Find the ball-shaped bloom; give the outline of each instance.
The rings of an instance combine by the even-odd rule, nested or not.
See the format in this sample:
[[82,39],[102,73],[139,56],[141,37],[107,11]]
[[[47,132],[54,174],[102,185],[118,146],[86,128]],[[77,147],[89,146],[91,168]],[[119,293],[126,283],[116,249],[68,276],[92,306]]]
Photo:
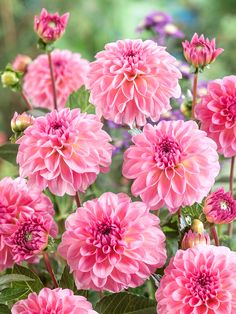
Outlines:
[[132,137],[134,145],[127,149],[124,155],[123,174],[126,178],[135,179],[131,189],[132,193],[136,196],[140,195],[141,199],[149,206],[153,209],[159,209],[165,204],[173,213],[181,206],[191,205],[195,202],[201,202],[203,197],[207,195],[214,183],[215,178],[219,171],[220,167],[216,150],[216,145],[213,140],[209,139],[203,131],[199,130],[197,124],[192,121],[185,122],[181,120],[176,121],[161,121],[158,125],[154,126],[148,124],[144,127],[143,132]]
[[119,124],[127,124],[131,126],[135,123],[140,126],[145,125],[147,116],[154,121],[158,121],[161,113],[165,112],[171,108],[169,102],[171,97],[179,98],[181,91],[177,80],[182,77],[180,72],[175,65],[175,58],[165,51],[164,47],[157,46],[155,42],[148,40],[147,41],[126,39],[107,44],[104,51],[99,52],[96,56],[96,60],[90,64],[90,70],[88,76],[88,86],[91,91],[91,95],[90,100],[96,107],[97,114],[115,122]]
[[49,232],[52,236],[56,236],[57,232],[56,224],[53,222],[52,217],[54,213],[52,204],[49,198],[42,194],[35,191],[33,188],[29,189],[24,179],[18,178],[14,180],[10,178],[5,178],[0,181],[0,271],[12,266],[14,262],[14,254],[11,247],[8,242],[11,235],[15,232],[20,221],[22,222],[29,219],[33,214],[41,216],[50,221],[50,225]]
[[98,174],[107,170],[111,162],[112,146],[109,142],[111,138],[102,128],[103,125],[96,115],[81,113],[79,109],[72,110],[65,108],[58,112],[55,110],[42,117],[36,118],[33,125],[26,129],[23,136],[17,142],[19,145],[17,160],[20,166],[20,176],[29,178],[28,184],[42,190],[48,187],[53,194],[61,196],[65,194],[74,195],[79,190],[83,192],[91,184],[95,181]]
[[219,224],[229,223],[233,221],[236,217],[236,202],[233,198],[231,193],[229,192],[225,192],[223,188],[219,188],[218,190],[210,194],[206,199],[204,204],[203,211],[205,214],[208,221],[212,223]]
[[186,41],[182,43],[184,51],[184,55],[189,64],[190,64],[196,68],[203,68],[208,65],[214,62],[217,57],[224,51],[224,49],[215,47],[215,38],[210,41],[207,37],[205,40],[204,35],[202,35],[199,37],[197,33],[195,33],[190,42],[186,40]]
[[32,61],[30,57],[26,55],[18,54],[15,58],[12,63],[12,68],[16,71],[25,73],[27,70],[28,65],[32,62]]
[[235,94],[236,86],[236,76],[227,76],[222,79],[223,80],[219,79],[212,81],[208,84],[208,90],[207,95],[202,97],[201,101],[196,107],[196,116],[201,122],[201,129],[207,132],[208,136],[212,138],[217,144],[218,148],[218,152],[226,157],[231,157],[236,155],[236,92]]
[[181,249],[185,250],[189,248],[195,247],[197,245],[201,245],[199,244],[206,245],[210,245],[210,239],[209,235],[205,232],[200,233],[196,232],[194,232],[191,230],[189,230],[189,231],[185,233],[183,238],[181,242]]
[[78,208],[77,211],[69,216],[66,222],[66,230],[62,237],[62,241],[58,248],[59,252],[66,260],[74,276],[76,285],[78,289],[82,289],[107,290],[117,292],[128,287],[135,287],[141,285],[158,267],[162,267],[166,260],[166,253],[164,245],[165,237],[159,226],[159,219],[155,215],[151,214],[145,204],[141,202],[133,202],[125,193],[115,194],[108,192],[98,198],[84,203],[82,208]]
[[236,313],[236,253],[231,251],[226,247],[219,247],[208,245],[201,245],[185,251],[181,250],[177,251],[176,255],[172,258],[169,264],[165,269],[165,273],[160,282],[160,286],[156,293],[156,298],[158,302],[157,308],[158,314],[170,314],[177,313],[188,314],[192,313],[201,314],[231,314]]
[[[60,109],[65,107],[66,102],[70,94],[78,89],[86,83],[86,78],[89,67],[89,64],[87,60],[81,58],[80,54],[71,52],[68,50],[61,50],[56,49],[51,53],[54,75],[58,108]],[[48,57],[45,53],[39,56],[28,66],[26,75],[24,77],[23,89],[26,95],[34,107],[42,107],[50,109],[54,109],[53,101],[52,84],[48,60]]]
[[58,288],[52,290],[48,288],[43,288],[38,295],[34,292],[28,295],[28,298],[19,301],[13,305],[11,314],[40,314],[38,313],[47,314],[99,314],[93,310],[91,304],[84,296],[74,295],[72,291],[68,289],[64,289]]

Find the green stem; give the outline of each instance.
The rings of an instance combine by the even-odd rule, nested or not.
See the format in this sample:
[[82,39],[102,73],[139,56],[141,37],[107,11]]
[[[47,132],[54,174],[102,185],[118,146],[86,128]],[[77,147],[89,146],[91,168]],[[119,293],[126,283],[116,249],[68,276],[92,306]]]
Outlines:
[[52,59],[51,56],[51,52],[46,53],[48,54],[48,60],[50,72],[52,84],[53,97],[54,109],[56,110],[58,109],[57,104],[56,88],[55,83],[55,79],[53,69]]
[[28,108],[28,110],[32,110],[33,109],[31,104],[30,103],[28,99],[22,90],[20,93],[24,101]]
[[219,246],[220,245],[217,233],[215,226],[214,224],[210,229],[213,240],[214,239],[216,247],[217,246]]
[[194,114],[196,104],[197,102],[197,89],[198,75],[198,71],[197,69],[194,75],[193,87],[192,92],[193,97],[192,106],[192,111],[191,118],[194,119],[195,119],[195,112]]

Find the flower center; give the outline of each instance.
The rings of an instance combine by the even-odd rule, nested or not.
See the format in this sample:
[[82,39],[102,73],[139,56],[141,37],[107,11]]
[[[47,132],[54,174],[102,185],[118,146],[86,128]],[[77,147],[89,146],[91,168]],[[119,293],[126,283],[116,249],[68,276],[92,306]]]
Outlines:
[[204,49],[205,47],[205,45],[203,43],[199,42],[195,44],[195,47],[197,51],[200,51]]
[[228,205],[229,205],[227,201],[223,200],[221,201],[220,202],[220,209],[223,210],[229,210],[230,209]]
[[160,169],[164,169],[168,167],[174,167],[180,162],[181,158],[182,150],[178,143],[173,139],[169,137],[164,137],[161,141],[156,147],[155,160],[157,164],[157,165]]
[[130,66],[134,65],[141,59],[140,56],[139,52],[137,51],[133,51],[135,50],[131,49],[129,50],[123,54],[124,59],[127,61]]
[[220,288],[219,280],[217,274],[211,274],[209,270],[202,269],[201,271],[194,274],[193,275],[190,279],[189,289],[192,295],[199,298],[203,301],[206,301],[215,297],[219,288]]

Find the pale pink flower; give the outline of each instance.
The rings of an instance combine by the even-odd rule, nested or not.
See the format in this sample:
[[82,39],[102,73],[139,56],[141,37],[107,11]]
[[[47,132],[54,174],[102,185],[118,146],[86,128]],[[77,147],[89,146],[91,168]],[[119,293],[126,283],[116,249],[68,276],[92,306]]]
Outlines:
[[[18,178],[14,180],[10,178],[5,178],[0,181],[0,271],[12,266],[14,262],[12,249],[8,243],[9,237],[16,231],[19,221],[29,220],[31,216],[35,214],[52,220],[54,212],[50,199],[41,193],[36,192],[34,188],[29,189],[24,179]],[[57,232],[57,227],[55,223],[51,222],[51,234],[55,236]]]
[[42,117],[36,118],[33,125],[26,129],[23,136],[17,142],[19,145],[17,160],[20,166],[20,176],[29,178],[28,184],[42,190],[48,187],[53,194],[61,196],[65,194],[74,195],[78,190],[84,192],[90,184],[96,180],[97,175],[101,172],[107,171],[111,162],[112,146],[109,142],[111,138],[102,128],[103,125],[96,115],[81,113],[79,109],[75,109],[71,110],[67,108],[58,112],[55,110]]
[[201,244],[210,245],[210,239],[209,235],[205,232],[200,233],[196,232],[194,232],[191,230],[189,230],[189,231],[185,233],[183,238],[181,242],[181,249],[185,250]]
[[165,273],[160,282],[160,286],[156,293],[156,298],[158,302],[157,309],[158,314],[173,314],[175,313],[188,314],[192,313],[197,314],[232,314],[236,313],[236,253],[232,251],[228,248],[223,246],[219,247],[208,245],[201,245],[185,251],[181,250],[177,251],[176,255],[172,258],[169,264],[165,269]]
[[58,248],[59,252],[66,260],[74,276],[76,284],[78,289],[82,289],[107,290],[117,292],[128,287],[135,287],[140,285],[158,268],[163,266],[166,260],[165,242],[165,237],[159,226],[159,219],[155,215],[151,214],[145,204],[141,202],[133,202],[125,193],[115,194],[108,192],[96,199],[91,200],[84,203],[82,208],[78,208],[77,211],[69,216],[66,222],[66,230],[62,237],[62,241]]
[[58,13],[51,14],[45,9],[43,8],[39,17],[37,16],[34,17],[34,29],[37,34],[42,40],[45,43],[51,43],[61,38],[65,31],[68,21],[70,13],[66,13],[61,16],[60,17]]
[[88,78],[88,86],[91,91],[90,101],[96,106],[97,114],[115,122],[119,124],[127,124],[131,126],[135,123],[140,126],[145,125],[147,116],[153,121],[158,121],[161,114],[171,109],[170,102],[171,97],[180,98],[181,91],[177,80],[182,77],[180,72],[175,65],[176,59],[166,52],[164,47],[158,46],[155,42],[148,40],[147,41],[126,39],[107,44],[104,51],[99,52],[96,56],[96,61],[91,63]]
[[212,138],[217,144],[218,148],[218,152],[226,157],[231,157],[236,155],[236,102],[235,98],[236,82],[236,76],[227,76],[222,79],[218,79],[210,82],[208,85],[208,90],[207,95],[202,97],[201,102],[197,104],[195,113],[197,117],[201,122],[201,129],[207,132],[208,136]]
[[18,54],[14,60],[13,59],[12,66],[15,71],[16,71],[25,73],[27,69],[28,66],[32,61],[30,57],[26,55]]
[[14,115],[11,120],[11,128],[14,133],[22,132],[29,126],[33,124],[34,118],[30,115],[25,112],[21,113],[23,114],[19,114],[16,112],[15,111]]
[[207,37],[205,40],[204,35],[202,35],[199,37],[197,33],[195,33],[190,42],[186,40],[182,43],[184,51],[184,55],[188,63],[195,67],[196,68],[203,68],[208,65],[215,61],[215,60],[224,50],[224,49],[215,47],[215,38],[210,41]]
[[38,295],[34,292],[29,294],[27,298],[19,301],[13,305],[11,314],[40,314],[38,313],[47,314],[51,313],[56,314],[99,314],[92,309],[92,305],[85,297],[73,294],[73,290],[57,288],[52,290],[48,288],[43,288]]
[[203,211],[205,214],[208,221],[212,223],[219,224],[223,224],[232,222],[236,217],[236,202],[233,198],[231,193],[229,192],[225,192],[223,188],[219,188],[218,190],[210,194],[206,199],[204,204]]
[[[89,64],[87,60],[81,58],[80,54],[71,52],[68,50],[63,50],[61,51],[56,49],[51,53],[53,68],[55,79],[56,94],[57,98],[58,108],[64,108],[67,100],[70,94],[78,89],[86,83],[86,78],[89,67]],[[24,77],[23,90],[32,103],[34,107],[42,107],[50,109],[53,109],[53,102],[52,83],[48,61],[48,57],[46,54],[42,54],[35,59],[28,67],[26,75]]]
[[132,140],[134,145],[127,149],[124,155],[123,174],[126,178],[135,179],[131,189],[134,196],[140,196],[143,201],[153,209],[160,209],[165,203],[171,212],[175,212],[180,206],[192,205],[195,202],[201,202],[203,197],[207,195],[214,183],[216,177],[219,172],[220,167],[214,141],[206,137],[206,133],[199,130],[197,124],[192,121],[185,122],[181,120],[176,121],[161,121],[155,126],[148,124],[144,127],[143,132],[134,136]]

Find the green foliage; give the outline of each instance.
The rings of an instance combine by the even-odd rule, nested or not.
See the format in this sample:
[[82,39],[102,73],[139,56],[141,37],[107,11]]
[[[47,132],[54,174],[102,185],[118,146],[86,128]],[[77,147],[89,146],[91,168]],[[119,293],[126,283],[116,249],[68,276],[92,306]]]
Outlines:
[[78,108],[82,111],[80,112],[85,112],[89,114],[94,114],[95,112],[95,108],[89,101],[89,97],[90,95],[88,90],[83,86],[78,90],[70,95],[66,106],[70,108],[71,109]]
[[16,282],[20,282],[22,281],[26,282],[29,281],[33,281],[35,280],[25,275],[19,274],[7,274],[0,277],[0,286]]
[[156,305],[155,301],[149,299],[141,296],[139,296],[125,292],[121,292],[123,293],[118,293],[107,296],[106,296],[99,301],[96,305],[95,309],[98,313],[103,314],[156,314]]
[[40,279],[34,272],[27,268],[19,265],[15,265],[13,269],[13,273],[16,274],[27,276],[27,278],[29,278],[32,280],[25,281],[24,285],[27,286],[29,291],[32,292],[34,292],[33,291],[38,293],[43,287],[43,284]]
[[67,288],[73,290],[71,291],[75,291],[75,286],[73,276],[70,272],[69,266],[65,266],[65,267],[62,274],[59,284],[60,287],[63,288]]
[[26,112],[36,118],[42,116],[43,116],[50,112],[51,111],[46,108],[35,108],[30,110],[29,110]]
[[0,291],[0,302],[6,302],[13,301],[21,299],[26,298],[28,294],[28,289],[26,288],[6,288]]
[[7,144],[0,146],[0,158],[9,162],[14,165],[18,165],[16,163],[16,158],[18,149],[18,145],[16,144],[7,143]]
[[5,305],[4,304],[0,304],[0,313],[3,314],[11,314],[11,312],[9,308]]

